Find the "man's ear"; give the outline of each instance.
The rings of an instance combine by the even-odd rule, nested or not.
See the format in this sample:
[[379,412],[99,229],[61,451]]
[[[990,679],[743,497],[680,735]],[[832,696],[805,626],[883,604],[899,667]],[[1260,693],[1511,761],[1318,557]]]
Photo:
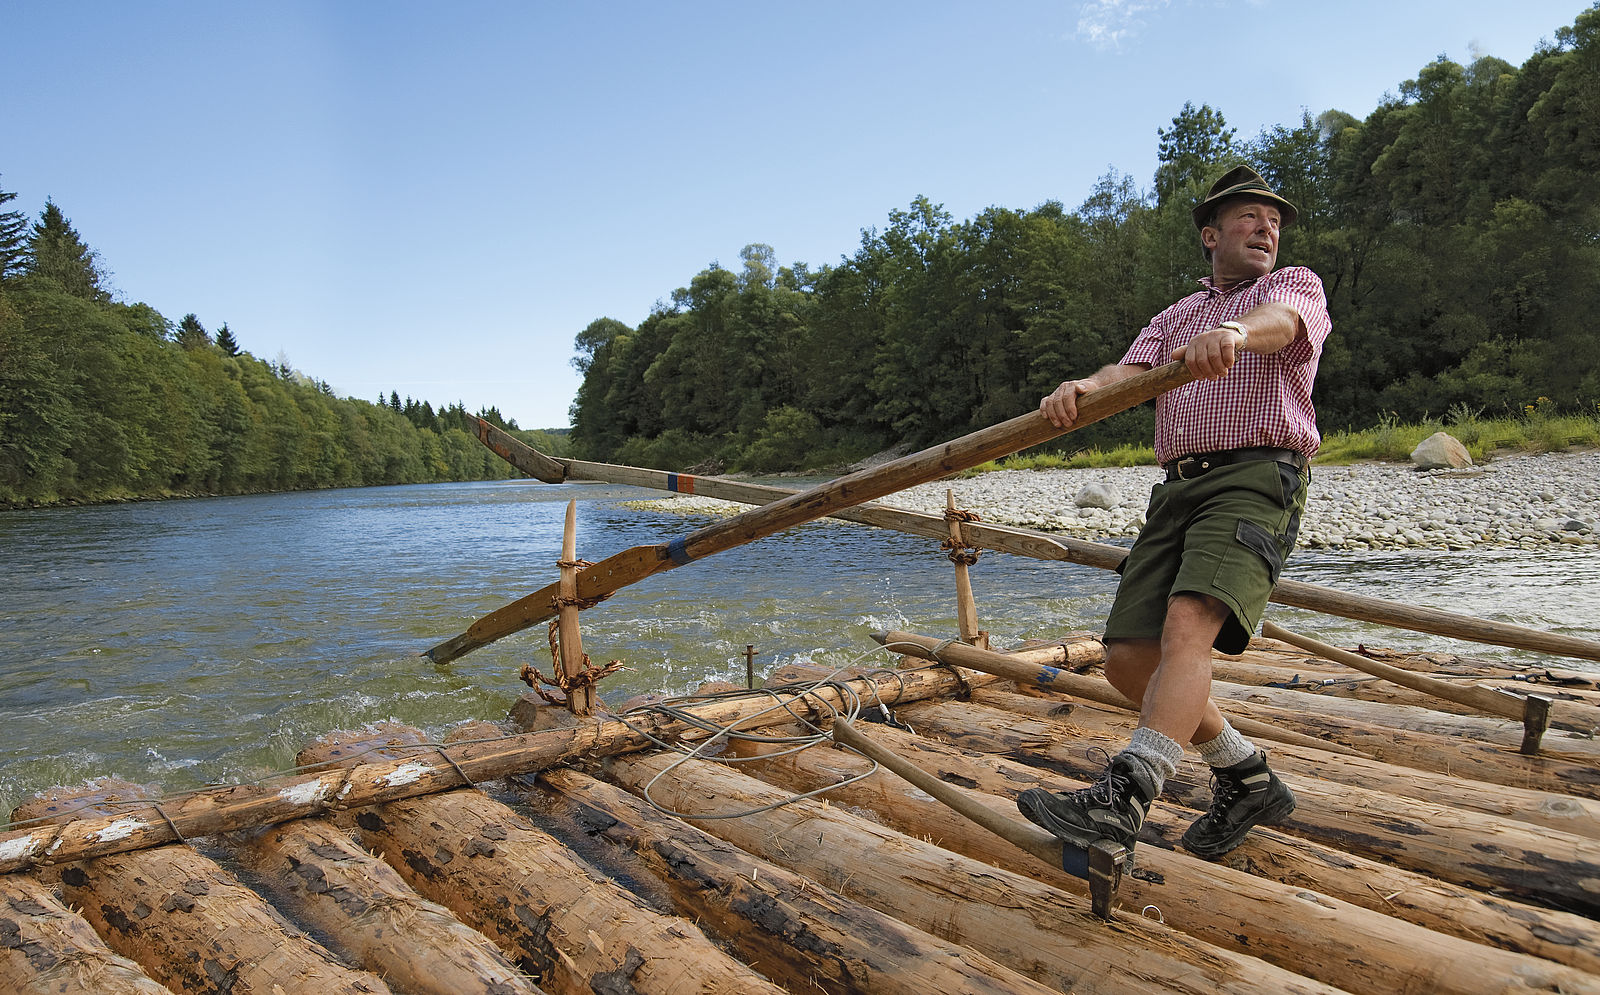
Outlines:
[[1209,250],[1214,250],[1217,246],[1219,242],[1219,234],[1218,230],[1210,226],[1206,226],[1201,229],[1201,237],[1203,246]]

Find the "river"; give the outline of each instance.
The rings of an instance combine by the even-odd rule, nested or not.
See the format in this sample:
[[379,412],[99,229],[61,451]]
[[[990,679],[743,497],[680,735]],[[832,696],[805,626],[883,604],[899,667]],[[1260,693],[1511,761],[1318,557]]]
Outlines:
[[[467,718],[499,718],[525,689],[516,676],[524,662],[551,672],[543,625],[441,666],[415,654],[466,628],[475,618],[554,579],[566,501],[577,500],[579,556],[594,561],[630,546],[681,536],[709,520],[622,507],[620,502],[654,493],[609,485],[512,481],[338,490],[0,513],[0,816],[37,791],[108,774],[173,790],[258,778],[293,765],[295,752],[322,733],[392,718],[436,732]],[[744,646],[755,646],[757,676],[798,657],[829,665],[885,661],[866,633],[892,627],[948,636],[955,628],[951,568],[929,540],[839,523],[816,523],[650,578],[583,615],[585,647],[596,662],[620,658],[629,669],[607,681],[601,692],[614,701],[640,691],[682,692],[714,677],[744,682]],[[1353,591],[1600,639],[1600,558],[1580,546],[1533,552],[1523,550],[1295,555],[1288,576]],[[972,571],[981,620],[1000,645],[1097,626],[1109,606],[1114,577],[1090,568],[989,554]],[[1331,641],[1538,658],[1276,608],[1281,623]]]

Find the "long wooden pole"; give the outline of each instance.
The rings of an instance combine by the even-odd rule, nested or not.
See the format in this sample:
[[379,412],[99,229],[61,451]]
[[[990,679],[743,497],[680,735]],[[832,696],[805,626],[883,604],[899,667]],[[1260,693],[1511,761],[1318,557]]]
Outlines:
[[[1377,661],[1286,630],[1269,620],[1263,623],[1263,634],[1366,673],[1374,675],[1399,685],[1491,714],[1520,721],[1527,721],[1529,697],[1511,692],[1444,681]],[[1600,728],[1600,707],[1581,702],[1540,698],[1548,707],[1548,723],[1578,732],[1591,733]]]
[[[1343,592],[1319,585],[1280,578],[1270,597],[1277,604],[1435,635],[1600,662],[1600,641],[1482,619],[1448,611]],[[480,420],[479,435],[485,444],[515,467],[543,481],[595,480],[761,505],[798,493],[789,489],[730,480],[571,459],[553,459]],[[961,531],[969,544],[1010,554],[1116,570],[1128,552],[1122,547],[1013,527],[964,522]],[[879,504],[868,503],[834,512],[830,517],[943,540],[950,528],[942,517]]]
[[[1040,411],[1034,411],[935,447],[788,496],[698,530],[670,543],[635,547],[608,558],[579,575],[579,597],[596,598],[659,573],[897,491],[940,478],[1054,438],[1144,402],[1194,379],[1184,364],[1176,361],[1081,396],[1078,408],[1079,416],[1072,429],[1057,429]],[[479,618],[468,630],[424,652],[435,662],[444,663],[550,617],[554,584]]]

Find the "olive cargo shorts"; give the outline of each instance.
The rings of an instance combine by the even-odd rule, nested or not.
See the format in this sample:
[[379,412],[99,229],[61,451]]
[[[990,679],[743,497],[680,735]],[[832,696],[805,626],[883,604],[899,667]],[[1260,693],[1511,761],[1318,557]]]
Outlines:
[[1169,598],[1176,593],[1202,593],[1218,599],[1231,609],[1213,645],[1223,653],[1242,653],[1259,622],[1272,589],[1294,544],[1305,504],[1309,473],[1277,461],[1257,460],[1218,467],[1196,478],[1160,483],[1153,488],[1144,526],[1118,572],[1123,576],[1105,628],[1105,638],[1161,638]]

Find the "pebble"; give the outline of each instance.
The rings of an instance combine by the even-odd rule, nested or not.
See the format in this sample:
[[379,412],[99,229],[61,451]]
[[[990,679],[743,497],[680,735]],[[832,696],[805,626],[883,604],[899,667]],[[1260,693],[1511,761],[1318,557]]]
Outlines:
[[[1600,452],[1506,455],[1472,468],[1419,471],[1406,464],[1315,465],[1299,538],[1300,548],[1337,550],[1511,547],[1534,548],[1544,544],[1600,545],[1600,485]],[[1132,538],[1142,525],[1150,488],[1163,478],[1154,466],[1116,468],[997,471],[967,478],[920,485],[879,500],[885,504],[936,515],[944,513],[946,489],[954,491],[957,507],[977,513],[984,523],[1025,527],[1090,539]],[[723,514],[743,510],[747,506],[696,496],[677,496],[629,504],[676,512]],[[1076,498],[1094,484],[1096,494],[1120,496],[1112,507],[1080,507]]]

